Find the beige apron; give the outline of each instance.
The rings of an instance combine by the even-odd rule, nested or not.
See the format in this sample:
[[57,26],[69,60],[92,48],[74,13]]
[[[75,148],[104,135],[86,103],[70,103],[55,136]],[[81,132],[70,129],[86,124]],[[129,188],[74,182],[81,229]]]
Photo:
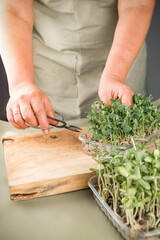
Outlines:
[[[118,18],[117,5],[117,0],[36,0],[34,3],[34,29],[33,33],[34,45],[34,54],[35,76],[36,83],[39,87],[49,98],[54,109],[59,112],[67,119],[73,119],[85,117],[85,113],[90,110],[91,105],[98,97],[98,90],[100,78],[111,46]],[[128,75],[126,82],[132,89],[136,93],[140,92],[142,94],[146,94],[146,47],[145,43],[132,66]]]

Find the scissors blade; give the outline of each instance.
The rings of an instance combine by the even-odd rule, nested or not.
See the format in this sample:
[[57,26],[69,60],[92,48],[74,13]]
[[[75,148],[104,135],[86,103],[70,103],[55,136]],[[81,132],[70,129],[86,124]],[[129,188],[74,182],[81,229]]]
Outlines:
[[[58,119],[50,117],[51,116],[47,116],[48,118],[54,120],[58,122],[58,124],[56,125],[50,123],[51,126],[54,126],[58,128],[65,128],[72,131],[79,132],[82,130],[82,129],[76,126],[68,124],[68,123],[63,120]],[[60,126],[59,124],[60,122]]]
[[79,132],[82,130],[81,128],[73,125],[67,124],[66,124],[65,128],[72,131]]

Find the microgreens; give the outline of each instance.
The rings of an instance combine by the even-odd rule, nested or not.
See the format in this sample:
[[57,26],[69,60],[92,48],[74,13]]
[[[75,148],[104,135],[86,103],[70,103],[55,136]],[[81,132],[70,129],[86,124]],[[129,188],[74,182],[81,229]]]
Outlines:
[[156,108],[151,102],[151,97],[144,97],[139,94],[133,96],[133,106],[128,106],[121,104],[120,99],[115,100],[111,99],[111,104],[112,102],[113,107],[107,105],[102,101],[94,103],[91,107],[91,112],[87,114],[87,124],[89,124],[88,130],[92,133],[93,140],[99,141],[103,141],[103,143],[110,143],[118,146],[122,142],[129,142],[131,136],[134,136],[134,139],[139,138],[143,138],[150,135],[154,132],[158,130],[160,125],[160,105]]
[[112,208],[115,213],[120,216],[123,221],[124,222],[133,229],[143,231],[147,231],[152,228],[158,227],[160,220],[160,150],[157,149],[151,152],[145,148],[147,146],[138,142],[137,144],[133,144],[133,147],[124,151],[118,149],[110,151],[109,155],[105,152],[98,153],[94,159],[99,163],[97,169],[92,169],[90,170],[95,171],[98,176],[98,189],[99,193],[102,197]]

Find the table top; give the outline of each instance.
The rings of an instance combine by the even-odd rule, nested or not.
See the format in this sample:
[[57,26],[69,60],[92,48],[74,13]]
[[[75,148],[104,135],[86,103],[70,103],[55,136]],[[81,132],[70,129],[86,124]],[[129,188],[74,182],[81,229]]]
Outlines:
[[[123,238],[97,205],[90,189],[71,192],[52,196],[17,202],[14,202],[10,200],[9,192],[2,145],[1,143],[0,150],[0,240],[27,240],[31,239],[36,240],[95,240],[112,240],[110,239],[119,240],[123,240]],[[30,133],[40,131],[35,129],[19,130],[16,129],[6,122],[0,121],[0,136],[24,133]],[[75,120],[71,121],[73,124],[82,125],[83,120]],[[160,98],[159,100],[155,103],[160,103]]]

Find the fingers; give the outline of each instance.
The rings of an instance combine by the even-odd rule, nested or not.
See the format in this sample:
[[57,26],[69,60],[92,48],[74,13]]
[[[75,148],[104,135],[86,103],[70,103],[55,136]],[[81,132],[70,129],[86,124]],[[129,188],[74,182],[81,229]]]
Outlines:
[[21,102],[20,105],[21,114],[24,120],[31,125],[36,127],[37,125],[38,127],[38,123],[33,111],[29,101],[28,103],[25,102]]
[[125,91],[121,98],[122,105],[123,104],[129,106],[133,106],[133,102],[132,97],[134,94],[130,89],[129,91]]
[[100,93],[99,91],[99,94],[100,100],[104,102],[108,105],[112,106],[111,102],[110,101],[111,97],[112,99],[110,92],[106,93],[108,92],[102,92]]
[[[54,118],[55,118],[55,113],[49,99],[46,97],[44,100],[44,104],[46,111],[46,115],[51,117]],[[51,124],[56,125],[58,124],[58,122],[54,120],[48,118],[48,122]]]
[[[29,127],[25,124],[27,123],[32,126],[39,126],[43,128],[48,128],[49,126],[49,121],[47,117],[47,115],[48,115],[54,118],[55,114],[50,102],[48,98],[35,84],[31,83],[22,83],[24,84],[16,85],[11,91],[10,97],[11,96],[7,105],[7,116],[10,123],[15,127],[19,129],[24,129]],[[42,131],[45,133],[49,133],[48,129]],[[52,120],[52,124],[56,124],[56,122]]]
[[[39,97],[35,97],[31,99],[31,104],[33,111],[35,114],[38,122],[40,126],[41,127],[45,128],[49,127],[49,123],[47,117],[44,104]],[[51,131],[48,129],[44,130],[41,131],[45,134],[47,134]]]
[[22,127],[21,127],[14,121],[14,117],[11,109],[8,108],[7,111],[7,118],[10,123],[16,128],[18,129],[22,129]]
[[[25,121],[29,124],[33,126],[38,126],[46,128],[49,127],[49,122],[55,125],[57,124],[57,122],[52,120],[47,119],[47,115],[52,117],[55,118],[54,110],[53,109],[49,100],[45,95],[41,96],[37,95],[36,97],[31,98],[31,101],[28,101],[24,98],[19,99],[19,101],[12,102],[11,99],[9,102],[7,106],[7,116],[8,120],[15,128],[20,129],[24,129],[30,127],[25,124]],[[51,131],[47,129],[46,130],[42,130],[43,133],[47,134]]]
[[103,86],[103,89],[101,86],[101,89],[99,91],[99,95],[100,99],[106,103],[108,105],[112,106],[110,99],[114,99],[115,100],[119,98],[120,99],[122,104],[129,106],[132,106],[133,104],[132,97],[134,94],[130,88],[126,85],[124,83],[114,82],[109,82],[111,83],[106,86]]
[[28,126],[26,125],[24,120],[21,114],[21,111],[19,106],[17,105],[19,104],[14,104],[12,108],[12,110],[14,121],[19,127],[23,129],[28,128]]
[[[103,101],[108,105],[112,106],[110,99],[113,97],[109,97],[109,96],[105,98],[106,99],[101,101]],[[115,100],[116,100],[116,99],[115,98]]]

